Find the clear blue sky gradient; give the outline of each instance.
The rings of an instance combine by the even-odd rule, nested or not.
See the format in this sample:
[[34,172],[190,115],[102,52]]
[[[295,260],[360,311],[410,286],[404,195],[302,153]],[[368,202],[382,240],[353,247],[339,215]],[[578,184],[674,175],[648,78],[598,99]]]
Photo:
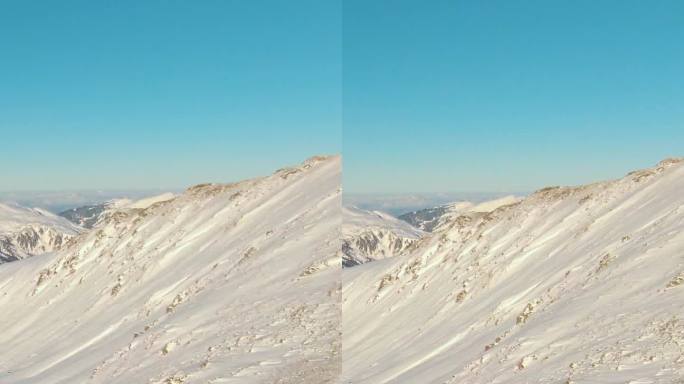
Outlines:
[[684,156],[684,1],[503,1],[403,0],[381,1],[346,0],[343,5],[344,136],[343,140],[345,193],[380,193],[471,191],[528,191],[548,185],[578,184],[618,177],[633,169],[647,167],[668,156]]
[[0,164],[0,190],[179,188],[202,182],[232,181],[268,173],[283,165],[294,164],[314,154],[335,153],[341,151],[342,15],[340,1],[299,0],[292,2],[275,0],[131,1],[68,1],[32,2],[11,0],[0,3],[0,138],[2,157]]

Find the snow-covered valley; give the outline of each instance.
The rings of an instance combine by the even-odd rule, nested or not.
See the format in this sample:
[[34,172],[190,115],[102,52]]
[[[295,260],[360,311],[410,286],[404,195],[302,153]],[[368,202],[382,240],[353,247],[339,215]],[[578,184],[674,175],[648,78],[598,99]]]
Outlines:
[[632,173],[619,180],[578,187],[545,188],[522,200],[479,213],[470,209],[443,222],[410,253],[346,269],[343,273],[343,383],[437,383],[441,384],[492,383],[681,383],[684,378],[684,192],[684,161],[667,159],[654,168]]
[[270,176],[227,185],[198,185],[173,198],[114,212],[89,232],[82,234],[62,250],[0,265],[0,383],[22,383],[167,383],[335,383],[339,374],[340,291],[341,165],[340,157],[313,157],[299,166],[280,170]]

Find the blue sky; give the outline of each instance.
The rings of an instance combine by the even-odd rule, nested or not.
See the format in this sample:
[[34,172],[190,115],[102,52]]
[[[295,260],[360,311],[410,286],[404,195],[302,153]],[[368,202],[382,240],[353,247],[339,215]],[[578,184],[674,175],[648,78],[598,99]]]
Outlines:
[[282,1],[94,1],[30,2],[11,0],[0,3],[0,141],[3,150],[0,165],[0,190],[115,189],[177,188],[208,181],[232,181],[268,173],[284,165],[295,164],[314,154],[339,152],[341,148],[341,2],[312,0]]
[[548,185],[576,184],[618,177],[631,170],[651,166],[666,156],[684,156],[684,1],[496,1],[410,0],[377,1],[347,0],[343,4],[344,90],[344,184],[346,193],[388,193],[470,191],[528,191]]

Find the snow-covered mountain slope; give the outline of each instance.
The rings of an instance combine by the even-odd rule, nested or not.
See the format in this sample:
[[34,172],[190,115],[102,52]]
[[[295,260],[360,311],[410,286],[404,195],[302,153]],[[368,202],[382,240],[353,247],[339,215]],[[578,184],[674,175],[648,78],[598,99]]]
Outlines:
[[407,213],[399,216],[398,218],[421,230],[429,232],[437,230],[445,224],[467,212],[490,212],[502,206],[507,205],[514,204],[522,199],[515,196],[506,196],[499,198],[479,203],[464,201],[455,202],[450,204],[440,206]]
[[0,382],[4,384],[141,383],[334,383],[339,373],[340,228],[341,224],[340,157],[315,157],[294,168],[283,169],[270,176],[229,185],[198,185],[171,200],[158,202],[143,209],[122,210],[60,252],[0,265]]
[[57,250],[64,246],[79,233],[79,228],[68,221],[49,212],[39,209],[28,208],[13,204],[6,204],[0,203],[0,264],[40,254]]
[[342,236],[343,266],[350,267],[372,261],[395,256],[405,251],[425,234],[423,232],[400,220],[382,212],[364,210],[354,207],[343,207],[343,225]]
[[413,253],[343,270],[343,383],[438,383],[442,384],[499,383],[680,383],[684,376],[684,192],[684,161],[668,160],[651,169],[631,173],[623,179],[574,188],[548,188],[536,192],[515,205],[507,205],[489,213],[465,214],[423,241]]
[[172,193],[166,193],[156,196],[148,197],[135,201],[128,199],[114,199],[100,204],[88,205],[67,210],[58,214],[75,224],[86,229],[91,229],[97,226],[118,210],[139,209],[143,209],[153,204],[173,199],[176,196]]

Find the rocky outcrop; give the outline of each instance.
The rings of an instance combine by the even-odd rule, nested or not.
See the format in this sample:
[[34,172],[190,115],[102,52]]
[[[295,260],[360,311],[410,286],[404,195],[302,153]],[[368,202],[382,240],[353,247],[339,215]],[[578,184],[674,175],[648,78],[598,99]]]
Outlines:
[[10,262],[29,257],[62,249],[80,233],[81,229],[62,218],[40,209],[32,209],[10,204],[0,204],[0,263]]
[[373,261],[396,256],[406,251],[423,236],[423,232],[385,213],[374,211],[368,211],[353,207],[344,207],[343,212],[343,225],[342,248],[343,257],[342,262],[344,267],[351,267]]

